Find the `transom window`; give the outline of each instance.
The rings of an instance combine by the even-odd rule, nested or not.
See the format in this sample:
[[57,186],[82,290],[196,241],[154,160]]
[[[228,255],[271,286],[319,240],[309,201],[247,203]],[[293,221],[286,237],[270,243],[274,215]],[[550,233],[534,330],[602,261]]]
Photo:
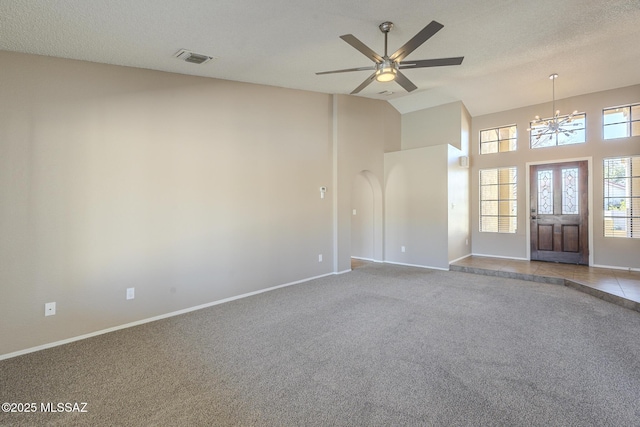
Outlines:
[[615,237],[640,238],[640,155],[628,157],[608,158],[604,160],[604,237]]
[[623,138],[633,136],[640,136],[640,104],[628,105],[603,109],[603,136],[605,140],[610,139]]
[[[580,114],[575,114],[571,120],[563,123],[570,124],[563,127],[572,131],[562,132],[562,129],[554,132],[550,127],[551,125],[530,122],[530,148],[539,148],[566,145],[584,143],[586,142],[586,114],[582,113]],[[564,116],[558,116],[558,122],[562,123],[570,116],[566,115]],[[541,119],[541,122],[547,122],[554,119],[552,118]],[[538,136],[541,131],[542,135]]]
[[502,152],[515,151],[517,148],[517,130],[516,125],[506,126],[497,128],[482,130],[480,132],[480,154],[486,154]]
[[517,167],[505,167],[507,168],[487,169],[480,170],[480,232],[516,233],[517,229]]

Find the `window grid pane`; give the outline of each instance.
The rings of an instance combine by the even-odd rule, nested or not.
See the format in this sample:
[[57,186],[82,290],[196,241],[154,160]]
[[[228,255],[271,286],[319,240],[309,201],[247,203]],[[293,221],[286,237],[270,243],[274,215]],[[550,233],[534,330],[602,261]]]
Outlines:
[[614,139],[640,135],[640,104],[629,105],[603,109],[603,135],[604,139]]
[[640,136],[640,104],[636,104],[631,106],[631,125],[632,127],[631,132],[631,136]]
[[611,139],[624,138],[629,136],[629,123],[616,123],[618,124],[605,125],[603,130],[604,134],[604,139]]
[[620,107],[616,108],[607,109],[603,110],[603,124],[607,125],[621,123],[625,123],[629,121],[630,107]]
[[640,156],[612,158],[604,159],[604,196],[603,200],[604,216],[604,237],[613,237],[640,238]]
[[502,152],[515,151],[517,148],[517,130],[516,125],[511,125],[492,129],[488,129],[480,131],[480,154],[488,154]]
[[498,150],[498,142],[496,141],[493,141],[481,144],[481,154],[487,154],[496,153]]
[[490,169],[480,170],[480,232],[516,233],[517,229],[517,170],[514,166],[508,168]]

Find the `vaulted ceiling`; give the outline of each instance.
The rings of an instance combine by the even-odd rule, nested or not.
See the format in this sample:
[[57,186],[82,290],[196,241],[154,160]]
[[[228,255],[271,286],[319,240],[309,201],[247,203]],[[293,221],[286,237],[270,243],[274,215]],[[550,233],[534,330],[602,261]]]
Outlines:
[[[419,87],[409,94],[396,83],[373,82],[357,96],[387,100],[403,113],[461,100],[474,116],[545,102],[551,99],[550,73],[558,73],[556,99],[640,83],[640,0],[541,0],[528,2],[517,0],[295,0],[191,0],[183,2],[172,0],[2,0],[0,4],[0,50],[21,52],[328,93],[348,94],[372,73],[365,71],[317,76],[318,71],[369,66],[372,62],[338,37],[351,33],[379,54],[384,51],[384,37],[377,26],[384,21],[391,21],[396,25],[389,35],[389,51],[393,52],[432,20],[442,23],[445,27],[406,58],[422,59],[465,56],[461,66],[407,70],[404,74]],[[174,53],[183,48],[216,57],[213,61],[200,66],[175,59]]]

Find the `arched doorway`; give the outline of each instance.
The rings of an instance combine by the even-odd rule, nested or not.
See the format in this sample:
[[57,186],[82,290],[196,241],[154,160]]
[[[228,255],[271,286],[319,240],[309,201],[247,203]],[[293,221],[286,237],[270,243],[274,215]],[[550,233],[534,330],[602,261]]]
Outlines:
[[353,259],[383,262],[383,231],[382,188],[378,179],[372,172],[364,170],[355,176],[352,184],[351,201],[351,255]]

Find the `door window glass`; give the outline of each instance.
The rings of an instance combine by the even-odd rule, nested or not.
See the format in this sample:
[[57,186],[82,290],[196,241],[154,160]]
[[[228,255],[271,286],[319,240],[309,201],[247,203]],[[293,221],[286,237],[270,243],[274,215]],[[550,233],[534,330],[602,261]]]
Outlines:
[[579,206],[578,199],[579,195],[578,182],[578,167],[574,168],[566,168],[562,169],[562,214],[579,214]]
[[553,214],[553,170],[538,170],[538,214]]

